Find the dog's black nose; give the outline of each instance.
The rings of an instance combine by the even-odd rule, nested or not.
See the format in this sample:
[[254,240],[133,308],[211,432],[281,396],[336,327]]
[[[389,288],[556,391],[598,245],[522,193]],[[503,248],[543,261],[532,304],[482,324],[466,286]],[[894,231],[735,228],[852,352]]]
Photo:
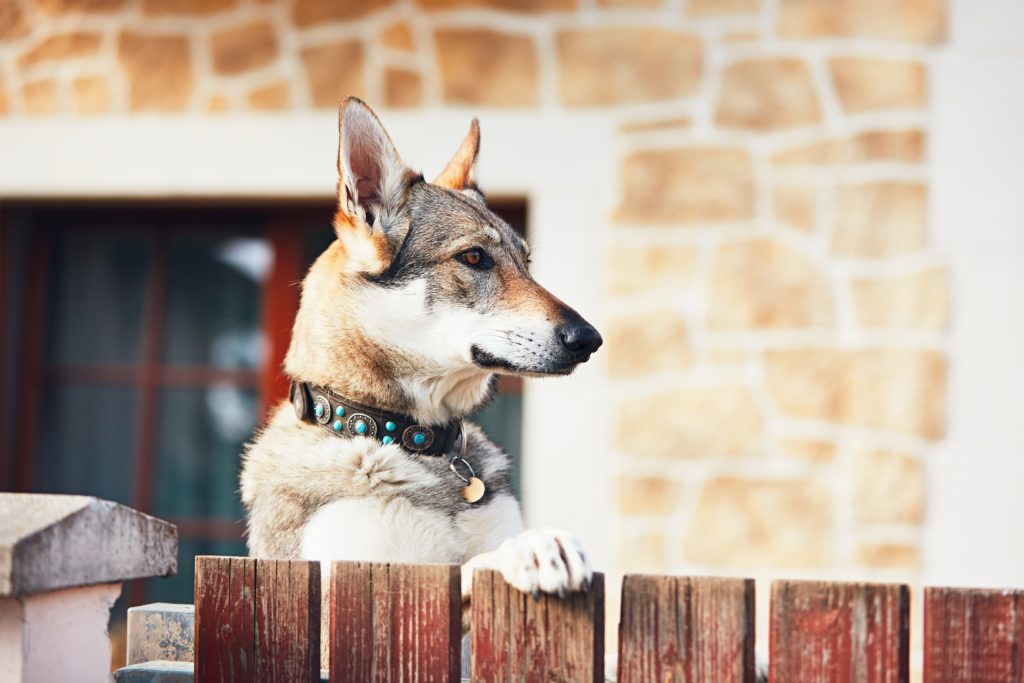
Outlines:
[[562,329],[561,336],[563,346],[572,353],[574,360],[584,361],[602,345],[603,340],[597,329],[585,322],[569,325]]

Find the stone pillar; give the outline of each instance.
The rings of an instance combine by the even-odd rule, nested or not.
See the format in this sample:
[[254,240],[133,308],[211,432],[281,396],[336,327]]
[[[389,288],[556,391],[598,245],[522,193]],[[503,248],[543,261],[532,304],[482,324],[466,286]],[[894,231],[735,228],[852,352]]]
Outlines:
[[110,611],[125,580],[170,575],[177,570],[177,532],[175,526],[109,501],[81,496],[0,493],[0,683],[70,680],[95,681],[110,680],[110,646],[107,630]]

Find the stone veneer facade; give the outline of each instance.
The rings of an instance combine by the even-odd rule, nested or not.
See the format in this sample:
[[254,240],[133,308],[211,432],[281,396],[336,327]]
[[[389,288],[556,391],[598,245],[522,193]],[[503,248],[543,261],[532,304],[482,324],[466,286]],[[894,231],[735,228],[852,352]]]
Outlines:
[[948,276],[942,255],[930,246],[927,177],[929,60],[947,31],[943,0],[397,0],[268,2],[257,0],[0,0],[0,123],[4,118],[97,117],[152,113],[209,116],[238,111],[279,112],[335,108],[343,95],[355,93],[383,109],[455,106],[482,110],[485,132],[487,108],[513,108],[524,113],[602,109],[618,123],[615,139],[595,142],[595,152],[616,157],[621,181],[608,236],[604,363],[615,434],[615,570],[785,571],[816,575],[880,573],[912,577],[920,564],[920,531],[925,511],[924,459],[944,433]]

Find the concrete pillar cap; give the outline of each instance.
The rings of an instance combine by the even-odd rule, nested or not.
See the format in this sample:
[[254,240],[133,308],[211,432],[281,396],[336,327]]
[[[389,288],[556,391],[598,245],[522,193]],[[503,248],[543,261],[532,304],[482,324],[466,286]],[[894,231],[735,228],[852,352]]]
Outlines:
[[19,596],[71,587],[120,582],[131,579],[173,575],[177,569],[178,536],[174,525],[113,502],[86,496],[0,493],[0,597]]

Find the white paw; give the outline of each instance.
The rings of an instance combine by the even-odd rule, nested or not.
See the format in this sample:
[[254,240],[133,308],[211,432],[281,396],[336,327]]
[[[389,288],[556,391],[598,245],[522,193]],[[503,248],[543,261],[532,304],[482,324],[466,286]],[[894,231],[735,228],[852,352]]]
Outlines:
[[563,597],[568,592],[589,589],[592,572],[588,558],[578,538],[565,532],[553,529],[525,530],[517,536],[506,540],[497,550],[497,565],[505,580],[516,589],[536,596],[539,592],[556,593]]

